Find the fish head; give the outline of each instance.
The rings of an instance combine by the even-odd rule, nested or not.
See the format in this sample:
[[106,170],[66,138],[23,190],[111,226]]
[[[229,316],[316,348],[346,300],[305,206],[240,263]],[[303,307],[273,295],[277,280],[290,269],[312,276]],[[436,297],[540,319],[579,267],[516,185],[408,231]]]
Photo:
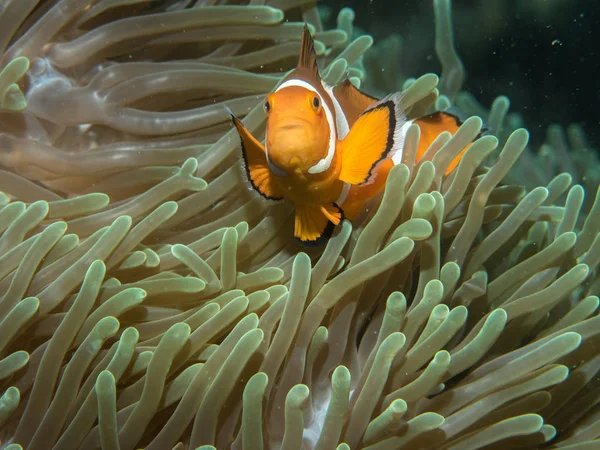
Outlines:
[[321,160],[326,157],[330,144],[330,126],[321,95],[317,92],[301,86],[288,86],[267,96],[264,106],[265,111],[268,115],[266,135],[266,149],[270,163],[286,173],[309,174],[311,169]]

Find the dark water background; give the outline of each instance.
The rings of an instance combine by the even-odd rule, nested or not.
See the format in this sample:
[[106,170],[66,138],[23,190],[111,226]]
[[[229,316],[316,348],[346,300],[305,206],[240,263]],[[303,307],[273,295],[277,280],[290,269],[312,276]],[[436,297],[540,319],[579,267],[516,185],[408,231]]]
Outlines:
[[[600,2],[596,0],[453,0],[453,17],[456,46],[467,71],[467,76],[464,88],[476,96],[479,101],[488,107],[497,95],[507,95],[511,101],[511,110],[521,113],[531,134],[531,142],[535,148],[544,141],[546,127],[553,122],[565,125],[576,122],[584,126],[593,147],[600,148]],[[372,35],[376,41],[394,33],[400,33],[405,40],[406,50],[403,60],[398,62],[411,70],[413,77],[428,72],[440,73],[440,67],[434,51],[433,0],[321,0],[320,4],[331,12],[327,25],[333,26],[338,12],[342,7],[351,7],[356,13],[355,25]],[[418,51],[410,52],[409,45]]]

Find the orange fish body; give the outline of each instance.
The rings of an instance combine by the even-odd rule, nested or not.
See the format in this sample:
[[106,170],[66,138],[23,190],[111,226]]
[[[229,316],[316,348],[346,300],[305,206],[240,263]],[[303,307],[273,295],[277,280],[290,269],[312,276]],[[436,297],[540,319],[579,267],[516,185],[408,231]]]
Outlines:
[[[454,116],[444,113],[437,113],[409,122],[400,106],[401,93],[397,93],[378,99],[363,93],[353,86],[348,79],[335,87],[327,86],[321,79],[317,66],[313,40],[306,26],[303,34],[298,66],[265,101],[264,108],[267,115],[266,136],[264,145],[251,135],[239,120],[232,115],[233,122],[239,134],[247,177],[253,188],[268,200],[290,199],[295,205],[295,237],[305,245],[320,245],[326,241],[343,218],[352,220],[358,215],[366,201],[381,192],[396,156],[401,155],[407,129],[413,123],[418,123],[422,131],[417,157],[420,158],[438,134],[443,131],[455,132],[460,124]],[[462,155],[458,155],[447,171],[452,170]]]

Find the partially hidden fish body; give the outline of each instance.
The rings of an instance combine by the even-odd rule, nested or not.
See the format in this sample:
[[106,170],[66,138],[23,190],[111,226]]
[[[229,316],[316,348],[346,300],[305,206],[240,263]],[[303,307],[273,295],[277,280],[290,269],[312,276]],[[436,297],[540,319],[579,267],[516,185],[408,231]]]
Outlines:
[[[440,112],[408,122],[401,105],[401,93],[395,93],[380,99],[369,96],[358,89],[347,79],[335,87],[329,86],[321,79],[317,65],[313,39],[305,26],[297,68],[287,76],[275,91],[266,97],[264,108],[268,116],[264,145],[253,136],[232,113],[232,120],[240,136],[246,174],[252,187],[268,200],[290,199],[295,206],[295,220],[294,235],[303,245],[321,245],[330,237],[336,225],[345,218],[351,221],[357,217],[366,202],[384,189],[389,170],[401,159],[405,136],[409,126],[416,122],[421,128],[421,138],[417,155],[418,160],[441,131],[455,132],[461,124],[453,115]],[[456,166],[462,154],[449,165],[448,172]]]

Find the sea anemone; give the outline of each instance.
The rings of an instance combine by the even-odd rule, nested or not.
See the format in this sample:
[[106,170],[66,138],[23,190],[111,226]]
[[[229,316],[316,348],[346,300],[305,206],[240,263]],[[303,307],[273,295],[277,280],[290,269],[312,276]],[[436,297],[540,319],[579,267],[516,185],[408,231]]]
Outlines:
[[[435,0],[437,53],[442,64],[441,76],[396,77],[410,119],[436,109],[458,108],[466,119],[456,134],[441,133],[420,161],[414,160],[421,133],[417,124],[408,129],[402,161],[391,170],[383,194],[369,203],[359,221],[342,223],[324,249],[303,249],[293,240],[291,204],[266,202],[249,190],[240,165],[239,142],[226,109],[231,109],[256,136],[264,136],[263,98],[295,64],[304,21],[314,33],[321,71],[332,85],[348,74],[356,86],[368,80],[383,48],[367,35],[354,36],[352,11],[341,10],[336,29],[324,30],[314,0],[223,1],[61,0],[6,0],[0,8],[0,433],[2,449],[229,449],[497,449],[542,447],[586,450],[600,448],[599,384],[600,200],[597,161],[578,125],[569,125],[567,142],[559,125],[549,128],[548,141],[539,152],[528,147],[528,134],[502,95],[487,109],[461,89],[464,71],[452,39],[450,0]],[[448,164],[484,130],[451,174],[444,176]]]

